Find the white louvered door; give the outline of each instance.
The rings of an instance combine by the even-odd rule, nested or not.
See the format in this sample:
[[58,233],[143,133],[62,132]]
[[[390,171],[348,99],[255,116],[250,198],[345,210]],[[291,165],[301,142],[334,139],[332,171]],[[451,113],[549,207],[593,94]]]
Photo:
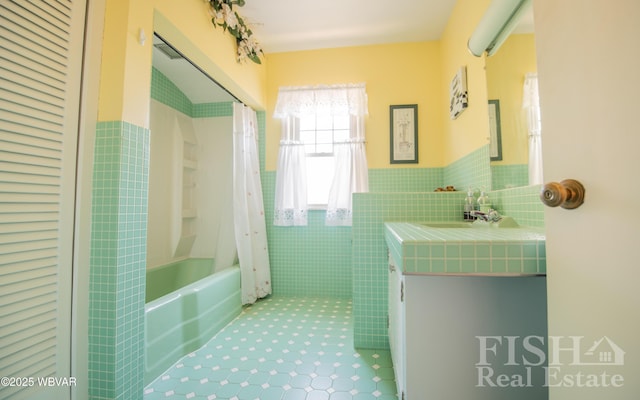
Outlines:
[[0,0],[0,377],[5,377],[0,387],[0,399],[29,398],[65,399],[70,397],[70,387],[39,379],[47,377],[71,377],[71,322],[74,201],[84,26],[86,2],[65,0]]

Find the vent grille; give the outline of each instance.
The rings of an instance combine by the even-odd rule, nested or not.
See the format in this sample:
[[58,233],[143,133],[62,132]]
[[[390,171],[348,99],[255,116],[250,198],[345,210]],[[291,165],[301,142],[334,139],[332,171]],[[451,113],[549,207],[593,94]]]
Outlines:
[[182,55],[166,43],[158,43],[154,44],[154,48],[155,47],[168,57],[168,58],[172,60],[177,59],[182,59],[183,57]]

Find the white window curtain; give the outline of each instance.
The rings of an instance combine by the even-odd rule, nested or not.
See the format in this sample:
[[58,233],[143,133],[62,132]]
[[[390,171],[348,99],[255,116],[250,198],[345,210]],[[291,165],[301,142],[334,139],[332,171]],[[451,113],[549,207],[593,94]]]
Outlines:
[[280,87],[278,97],[274,113],[274,118],[284,119],[290,116],[297,117],[310,115],[337,116],[345,115],[362,116],[368,114],[368,105],[366,92],[364,84],[345,84],[345,85],[290,87]]
[[282,133],[280,144],[277,169],[274,216],[274,226],[306,226],[308,209],[307,198],[306,173],[305,148],[300,138],[297,117],[283,118]]
[[525,75],[523,94],[523,103],[522,107],[525,113],[528,126],[529,160],[528,164],[529,170],[529,185],[542,184],[543,180],[542,155],[540,103],[538,89],[538,81],[537,74],[533,73],[529,73]]
[[259,160],[257,146],[257,120],[255,111],[239,103],[233,103],[233,210],[235,235],[241,274],[241,296],[243,304],[253,304],[257,299],[267,296],[272,292],[265,218],[261,185]]
[[329,196],[326,223],[330,225],[351,225],[352,205],[352,192],[368,192],[368,172],[364,145],[365,137],[363,118],[368,112],[368,102],[364,84],[346,84],[346,85],[291,87],[280,88],[273,117],[283,119],[283,128],[276,181],[276,189],[274,225],[307,225],[307,218],[305,152],[299,137],[299,132],[296,121],[300,117],[313,115],[320,116],[338,116],[351,115],[352,127],[349,140],[335,145],[335,174]]
[[352,226],[352,193],[368,192],[368,167],[366,158],[364,125],[363,116],[351,117],[350,140],[334,145],[335,157],[335,173],[329,194],[325,224],[335,226]]

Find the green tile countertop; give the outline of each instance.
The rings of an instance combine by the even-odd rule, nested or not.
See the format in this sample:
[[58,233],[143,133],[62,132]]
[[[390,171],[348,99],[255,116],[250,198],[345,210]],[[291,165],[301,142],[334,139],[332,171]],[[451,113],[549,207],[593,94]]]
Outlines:
[[519,276],[546,275],[545,235],[543,229],[526,227],[508,228],[475,227],[471,228],[442,228],[428,227],[418,223],[388,222],[385,226],[385,239],[394,262],[400,267],[405,275],[462,275]]

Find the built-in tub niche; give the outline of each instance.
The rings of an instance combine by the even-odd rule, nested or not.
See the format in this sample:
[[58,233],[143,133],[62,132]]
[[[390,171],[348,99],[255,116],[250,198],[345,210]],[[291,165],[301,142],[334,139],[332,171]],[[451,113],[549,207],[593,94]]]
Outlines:
[[235,249],[232,218],[232,97],[177,52],[165,47],[166,43],[156,36],[154,40],[153,64],[150,107],[150,152],[147,266],[153,268],[188,258],[211,259],[214,266],[225,260],[226,266],[234,265]]
[[196,134],[191,119],[183,114],[178,114],[176,122],[178,138],[175,149],[176,155],[175,159],[180,165],[176,166],[176,175],[175,196],[182,199],[176,203],[176,219],[172,233],[172,239],[171,246],[174,250],[174,258],[180,258],[187,257],[191,251],[196,237],[196,229],[198,210],[196,199],[197,195],[197,175],[198,163]]

